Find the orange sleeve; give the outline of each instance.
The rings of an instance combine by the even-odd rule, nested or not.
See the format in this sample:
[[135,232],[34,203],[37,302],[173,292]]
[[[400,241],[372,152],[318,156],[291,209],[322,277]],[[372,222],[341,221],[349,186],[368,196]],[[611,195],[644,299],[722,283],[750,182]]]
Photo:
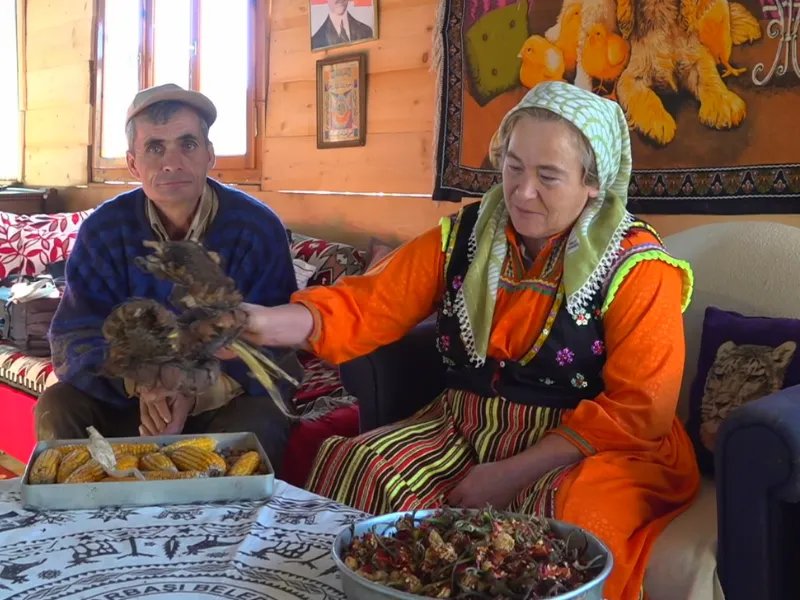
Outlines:
[[444,258],[441,229],[436,227],[407,243],[388,255],[364,275],[345,277],[332,286],[310,288],[295,293],[290,301],[305,305],[314,316],[314,328],[308,342],[316,355],[336,365],[366,354],[382,346],[398,340],[419,323],[434,313],[443,294],[443,279]]
[[607,451],[654,451],[671,429],[675,417],[685,360],[685,343],[681,308],[682,290],[682,274],[679,269],[660,260],[647,260],[636,265],[623,281],[603,320],[607,358],[603,373],[605,390],[594,399],[582,401],[575,410],[565,414],[560,427],[553,432],[571,441],[586,455]]

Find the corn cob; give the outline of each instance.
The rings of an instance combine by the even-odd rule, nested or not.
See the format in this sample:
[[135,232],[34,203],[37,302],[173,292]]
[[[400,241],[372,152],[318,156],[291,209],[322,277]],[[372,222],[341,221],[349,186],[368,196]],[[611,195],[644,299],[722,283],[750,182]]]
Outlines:
[[85,444],[72,444],[68,445],[60,446],[56,448],[62,456],[66,456],[75,450],[83,448],[88,450],[88,446]]
[[64,482],[68,484],[73,483],[89,483],[98,482],[106,476],[104,469],[96,459],[92,458],[83,465],[71,473]]
[[117,470],[121,471],[125,471],[138,468],[139,463],[139,459],[137,456],[130,454],[123,454],[121,455],[117,455]]
[[200,437],[196,438],[193,438],[181,440],[173,443],[161,449],[164,454],[170,455],[179,448],[192,447],[201,449],[212,452],[216,450],[217,442],[213,438],[207,437]]
[[69,476],[77,469],[82,466],[92,458],[87,446],[79,446],[63,457],[59,466],[56,481],[63,484]]
[[240,456],[229,470],[227,474],[229,476],[245,476],[252,475],[259,466],[261,462],[261,458],[258,452],[254,451],[250,451]]
[[158,470],[160,471],[148,471],[143,473],[146,480],[161,480],[206,478],[210,475],[206,472],[197,470],[191,470],[176,472]]
[[35,460],[30,473],[29,480],[30,484],[55,484],[59,465],[61,458],[61,454],[55,449],[48,449],[41,453]]
[[190,471],[194,470],[207,472],[211,475],[223,475],[227,468],[225,461],[220,455],[208,450],[190,446],[184,446],[172,452],[171,458],[174,464],[182,471]]
[[144,455],[140,460],[140,468],[146,471],[170,471],[175,472],[178,470],[170,458],[159,452]]
[[119,443],[115,444],[111,444],[113,450],[117,457],[124,454],[129,454],[138,457],[154,452],[158,452],[158,444],[152,443],[130,444]]
[[[178,472],[157,470],[159,471],[147,471],[142,473],[146,480],[177,480],[199,478],[207,478],[209,474],[199,471],[186,471]],[[101,480],[103,482],[135,482],[140,480],[135,477],[107,477]]]

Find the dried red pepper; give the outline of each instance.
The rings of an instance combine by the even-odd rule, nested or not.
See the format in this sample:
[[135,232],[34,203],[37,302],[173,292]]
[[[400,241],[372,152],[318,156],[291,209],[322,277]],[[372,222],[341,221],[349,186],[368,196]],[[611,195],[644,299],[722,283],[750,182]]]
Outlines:
[[382,535],[373,531],[353,540],[344,553],[345,565],[368,579],[408,593],[437,598],[451,598],[459,600],[535,600],[552,597],[575,589],[595,578],[605,565],[605,557],[599,556],[587,561],[585,541],[581,544],[575,535],[567,539],[559,538],[545,519],[504,514],[492,510],[470,511],[446,508],[431,516],[419,519],[410,514],[400,518],[392,535]]

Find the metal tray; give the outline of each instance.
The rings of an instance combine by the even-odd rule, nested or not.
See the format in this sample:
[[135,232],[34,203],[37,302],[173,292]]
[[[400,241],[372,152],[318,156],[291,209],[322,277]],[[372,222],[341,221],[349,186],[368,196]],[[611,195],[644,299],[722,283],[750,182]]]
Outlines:
[[[111,482],[79,484],[28,484],[30,471],[37,456],[46,449],[73,444],[87,444],[89,439],[42,441],[36,445],[26,468],[21,485],[21,497],[24,508],[47,510],[93,509],[111,506],[153,506],[227,501],[264,500],[271,498],[274,490],[274,471],[262,446],[253,433],[208,433],[201,436],[216,439],[220,450],[258,450],[269,474],[236,477],[130,482]],[[165,445],[185,439],[200,437],[199,435],[176,435],[172,436],[107,438],[110,443],[154,443]]]
[[[396,531],[396,523],[401,518],[412,513],[406,512],[397,512],[363,520],[342,530],[334,540],[331,552],[334,561],[340,573],[343,591],[349,600],[431,600],[431,598],[404,592],[382,584],[368,580],[345,566],[343,557],[354,536],[360,537],[367,533],[372,532],[382,535],[393,535]],[[592,558],[599,554],[605,557],[605,563],[600,573],[593,579],[577,589],[552,597],[551,600],[603,600],[603,586],[613,567],[613,557],[610,551],[600,540],[590,533],[573,525],[553,519],[547,519],[553,531],[562,539],[575,532],[580,533],[587,542],[587,558]],[[436,514],[439,510],[420,510],[413,513],[416,522]],[[474,514],[480,511],[473,509],[466,509],[466,514]],[[521,519],[526,519],[526,515],[516,515]]]

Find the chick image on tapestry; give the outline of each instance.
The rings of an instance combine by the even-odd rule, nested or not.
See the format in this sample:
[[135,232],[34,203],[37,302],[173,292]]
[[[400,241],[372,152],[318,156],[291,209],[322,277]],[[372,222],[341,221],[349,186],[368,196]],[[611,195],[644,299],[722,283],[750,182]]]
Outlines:
[[[796,34],[800,23],[800,6],[796,0],[611,0],[444,0],[446,5],[441,24],[444,62],[442,80],[445,90],[440,111],[442,126],[438,188],[483,193],[500,180],[489,159],[488,146],[503,116],[540,82],[564,81],[620,103],[632,132],[634,174],[668,169],[671,173],[640,179],[655,194],[760,193],[787,182],[761,180],[760,171],[747,181],[727,170],[788,164],[787,157],[800,155],[800,136],[783,136],[776,142],[774,133],[797,127],[785,119],[800,103],[800,51]],[[800,193],[800,180],[792,191]]]
[[317,66],[317,142],[318,148],[357,146],[365,144],[366,107],[365,68],[365,54],[346,57],[336,57],[318,61]]

